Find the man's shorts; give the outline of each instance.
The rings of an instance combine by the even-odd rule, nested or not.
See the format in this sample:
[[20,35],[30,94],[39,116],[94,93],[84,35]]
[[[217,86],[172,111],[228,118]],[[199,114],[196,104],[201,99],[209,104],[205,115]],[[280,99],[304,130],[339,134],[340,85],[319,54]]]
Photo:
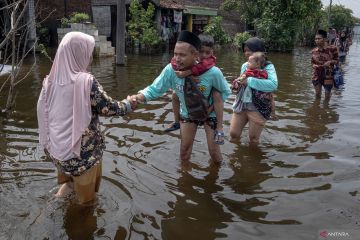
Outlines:
[[[331,79],[331,83],[330,85],[330,80],[325,80],[325,83],[323,84],[321,84],[319,80],[312,80],[313,87],[314,86],[316,86],[320,84],[323,86],[326,92],[331,92],[331,91],[333,87],[333,82]],[[329,81],[329,84],[326,84],[326,81]]]
[[74,191],[77,198],[80,204],[86,203],[95,200],[96,196],[96,192],[98,192],[102,175],[102,160],[100,162],[94,165],[89,169],[85,171],[82,175],[78,176],[70,176],[58,171],[58,175],[57,179],[59,184],[62,184],[68,182],[73,182],[74,186]]
[[198,126],[203,126],[205,124],[209,126],[210,126],[211,129],[216,130],[217,128],[217,121],[216,117],[210,117],[205,121],[192,120],[188,118],[186,118],[180,117],[180,121],[183,123],[193,123],[197,125]]

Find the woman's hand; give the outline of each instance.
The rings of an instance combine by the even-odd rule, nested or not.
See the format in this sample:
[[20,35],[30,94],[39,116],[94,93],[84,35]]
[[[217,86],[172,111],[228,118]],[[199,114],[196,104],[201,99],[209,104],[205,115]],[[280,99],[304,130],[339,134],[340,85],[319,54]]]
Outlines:
[[249,78],[245,77],[243,78],[242,79],[239,83],[240,85],[241,86],[247,85],[247,79]]
[[135,95],[131,96],[127,96],[127,102],[128,100],[131,106],[131,109],[134,110],[137,108],[138,102]]
[[238,78],[234,80],[233,81],[231,85],[231,90],[236,91],[239,89],[239,79],[241,78]]

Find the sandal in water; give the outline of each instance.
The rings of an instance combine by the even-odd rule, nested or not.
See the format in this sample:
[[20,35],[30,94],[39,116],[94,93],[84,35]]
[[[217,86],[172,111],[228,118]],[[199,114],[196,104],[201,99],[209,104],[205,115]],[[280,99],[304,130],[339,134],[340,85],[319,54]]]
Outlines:
[[171,124],[168,128],[163,131],[168,132],[174,131],[180,129],[180,124],[179,122],[175,122]]
[[214,135],[214,142],[219,145],[223,145],[224,143],[224,132],[220,130],[215,130]]

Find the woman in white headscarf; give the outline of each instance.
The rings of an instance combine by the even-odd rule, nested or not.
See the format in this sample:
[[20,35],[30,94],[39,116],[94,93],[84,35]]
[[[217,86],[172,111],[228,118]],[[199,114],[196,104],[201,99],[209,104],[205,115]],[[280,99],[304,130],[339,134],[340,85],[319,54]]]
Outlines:
[[39,97],[37,108],[40,144],[44,147],[46,155],[53,161],[58,170],[58,183],[62,184],[56,195],[58,197],[64,197],[74,191],[80,203],[93,201],[99,188],[101,177],[101,163],[104,147],[104,138],[100,130],[99,115],[108,116],[122,116],[132,111],[136,104],[129,99],[119,102],[110,98],[96,79],[86,69],[90,65],[95,44],[94,37],[78,32],[70,32],[64,36],[59,46],[49,75],[44,79],[42,90]]

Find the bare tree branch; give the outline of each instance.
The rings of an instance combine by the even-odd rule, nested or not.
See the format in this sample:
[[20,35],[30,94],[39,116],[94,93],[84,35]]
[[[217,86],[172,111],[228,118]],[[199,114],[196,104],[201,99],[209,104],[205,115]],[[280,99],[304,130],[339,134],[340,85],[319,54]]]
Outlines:
[[[11,29],[3,41],[3,42],[0,43],[0,49],[4,46],[7,40],[11,37],[12,33],[16,30],[18,25],[19,25],[21,19],[22,19],[25,12],[26,11],[22,11],[18,17],[16,21],[15,23],[13,22],[12,25]],[[13,13],[17,12],[17,8],[18,8],[21,2],[23,2],[23,0],[19,0],[21,1],[18,1],[14,10],[12,13]],[[30,1],[26,1],[25,6],[24,4],[24,9],[27,9],[29,2]],[[13,21],[15,21],[15,15],[13,19],[12,17],[12,21]]]
[[[56,10],[51,11],[51,13],[39,22],[34,22],[36,18],[32,15],[29,20],[25,19],[25,14],[29,9],[30,4],[28,0],[10,1],[6,1],[7,6],[0,8],[1,13],[3,17],[0,17],[0,22],[5,24],[1,24],[0,30],[4,30],[4,36],[1,40],[0,47],[5,53],[3,61],[3,64],[11,64],[11,70],[5,81],[1,83],[0,90],[0,95],[6,95],[7,97],[5,108],[1,109],[2,112],[7,112],[14,108],[17,94],[16,90],[16,86],[23,82],[24,80],[28,79],[31,73],[33,73],[37,65],[36,52],[36,48],[38,41],[36,38],[32,46],[29,46],[30,28],[31,27],[44,21]],[[34,60],[29,69],[28,67],[25,71],[22,70],[25,59],[33,52]],[[7,95],[3,93],[7,91]]]

